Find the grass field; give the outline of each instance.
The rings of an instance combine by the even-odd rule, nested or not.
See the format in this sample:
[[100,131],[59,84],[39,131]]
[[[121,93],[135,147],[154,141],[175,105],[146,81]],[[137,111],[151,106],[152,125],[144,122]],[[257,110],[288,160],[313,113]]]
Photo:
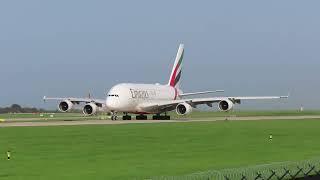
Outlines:
[[[22,127],[0,128],[0,167],[0,180],[17,179],[29,180],[40,179],[52,180],[61,179],[85,179],[142,179],[146,177],[180,175],[209,170],[240,167],[277,162],[302,160],[320,156],[319,148],[320,146],[319,135],[320,120],[270,120],[266,121],[239,121],[205,122],[145,124],[110,125],[98,126],[94,125],[86,126],[31,127]],[[6,161],[6,152],[9,147],[12,152],[13,160]],[[268,141],[269,133],[273,133],[273,142]]]

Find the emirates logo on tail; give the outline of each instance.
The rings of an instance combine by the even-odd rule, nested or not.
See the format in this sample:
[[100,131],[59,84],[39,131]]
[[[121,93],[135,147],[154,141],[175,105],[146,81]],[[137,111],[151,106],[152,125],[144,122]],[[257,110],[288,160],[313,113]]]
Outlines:
[[180,44],[175,61],[171,74],[170,79],[168,85],[172,86],[173,87],[178,87],[181,76],[182,70],[181,72],[181,67],[184,54],[184,45],[182,44]]

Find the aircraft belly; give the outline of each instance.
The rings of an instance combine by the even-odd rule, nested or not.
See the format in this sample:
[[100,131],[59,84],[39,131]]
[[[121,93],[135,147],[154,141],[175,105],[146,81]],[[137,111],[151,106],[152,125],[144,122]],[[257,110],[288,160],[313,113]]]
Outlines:
[[153,113],[159,113],[159,109],[157,108],[152,107],[148,108],[139,108],[138,106],[137,110],[138,112]]

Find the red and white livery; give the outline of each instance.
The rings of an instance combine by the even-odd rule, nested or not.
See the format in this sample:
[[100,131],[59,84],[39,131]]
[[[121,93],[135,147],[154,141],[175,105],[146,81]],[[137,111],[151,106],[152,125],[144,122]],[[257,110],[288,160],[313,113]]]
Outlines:
[[44,100],[60,100],[58,107],[60,111],[65,112],[69,111],[73,106],[75,104],[85,103],[83,109],[83,113],[87,115],[93,115],[100,109],[104,107],[113,114],[111,120],[116,120],[119,112],[123,113],[123,120],[131,120],[131,116],[128,114],[138,114],[135,119],[147,119],[146,114],[154,114],[153,119],[171,119],[165,112],[174,111],[180,115],[185,115],[191,113],[194,108],[201,104],[205,104],[211,107],[213,103],[218,103],[218,109],[222,111],[230,111],[234,106],[234,104],[239,104],[243,100],[260,100],[275,99],[288,98],[288,96],[271,96],[249,97],[220,97],[198,98],[188,98],[186,96],[212,93],[217,92],[223,92],[223,90],[209,91],[189,93],[184,93],[180,88],[180,81],[182,74],[182,66],[184,54],[184,45],[180,44],[168,83],[164,85],[156,84],[143,84],[121,83],[111,88],[107,95],[106,99],[78,98],[52,98],[44,97]]

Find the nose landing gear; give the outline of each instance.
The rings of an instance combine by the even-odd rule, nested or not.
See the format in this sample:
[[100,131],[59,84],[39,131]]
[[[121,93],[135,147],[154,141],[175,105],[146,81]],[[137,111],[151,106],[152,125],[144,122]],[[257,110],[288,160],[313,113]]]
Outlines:
[[111,113],[111,118],[112,122],[113,120],[117,120],[117,112],[113,111]]

